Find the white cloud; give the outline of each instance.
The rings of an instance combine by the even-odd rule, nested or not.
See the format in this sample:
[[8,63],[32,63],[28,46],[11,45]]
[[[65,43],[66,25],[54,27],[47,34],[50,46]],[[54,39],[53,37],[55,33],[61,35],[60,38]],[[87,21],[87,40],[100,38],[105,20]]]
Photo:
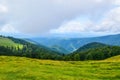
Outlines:
[[8,7],[2,4],[0,4],[0,13],[7,13],[8,11]]
[[114,3],[114,4],[119,5],[120,5],[120,0],[115,0]]
[[71,21],[69,22],[68,22],[65,24],[64,24],[57,29],[54,29],[49,32],[54,33],[68,33],[75,32],[73,33],[78,32],[84,32],[85,31],[84,26],[84,25],[79,22]]
[[18,32],[12,25],[8,24],[4,25],[0,30],[0,32],[7,33],[18,33]]
[[[21,32],[31,34],[37,34],[46,33],[50,31],[53,33],[58,33],[56,32],[63,33],[68,32],[66,33],[73,32],[100,32],[105,31],[103,32],[112,31],[119,31],[119,17],[118,19],[119,13],[117,10],[113,11],[111,11],[112,8],[117,6],[118,7],[120,3],[120,0],[4,0],[6,1],[4,5],[2,3],[0,6],[0,12],[4,12],[4,13],[8,12],[9,14],[4,17],[0,19],[0,21],[1,23],[3,19],[3,24],[5,25],[10,23],[11,22],[13,23],[10,31],[12,32],[16,32],[16,29],[20,31]],[[85,23],[79,22],[74,21],[75,18],[83,15],[88,17],[90,22]],[[4,27],[2,31],[10,32],[7,30],[9,29],[4,29]],[[110,18],[111,14],[117,15],[117,16],[111,17]],[[67,21],[67,23],[63,24],[61,24],[65,21]],[[96,20],[101,21],[98,23],[98,25]],[[104,14],[108,14],[104,16],[103,16]],[[102,21],[101,18],[104,18]],[[114,28],[113,26],[117,25]],[[111,25],[112,27],[110,27]],[[113,20],[114,19],[116,20]]]
[[102,33],[106,33],[104,32],[109,33],[120,33],[120,7],[115,7],[117,8],[114,8],[108,12],[106,13],[105,14],[102,20],[101,19],[98,23],[90,21],[87,22],[87,21],[84,23],[79,22],[81,21],[70,21],[66,23],[65,23],[58,28],[57,29],[53,29],[49,32],[54,33],[73,33],[77,32],[75,33],[87,32],[91,32]]
[[99,24],[95,27],[95,31],[99,31],[103,32],[101,31],[105,32],[109,32],[118,33],[119,32],[120,34],[120,7],[116,7],[118,8],[115,8],[108,12],[105,16],[103,20],[102,20],[100,24]]
[[[66,20],[70,21],[75,18],[79,16],[80,15],[87,15],[92,17],[90,18],[98,18],[98,16],[100,16],[112,6],[112,1],[114,0],[7,0],[9,8],[10,8],[10,18],[14,23],[14,21],[18,21],[17,29],[21,31],[22,32],[32,34],[36,34],[45,33],[52,29],[57,28],[59,27],[64,20]],[[92,16],[95,15],[97,16]]]

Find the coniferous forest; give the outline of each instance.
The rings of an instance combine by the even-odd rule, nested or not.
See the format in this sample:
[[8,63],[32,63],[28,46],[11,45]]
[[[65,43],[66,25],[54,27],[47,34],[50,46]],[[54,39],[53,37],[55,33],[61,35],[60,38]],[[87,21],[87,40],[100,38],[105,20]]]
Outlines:
[[52,60],[57,59],[59,60],[61,58],[61,54],[57,52],[49,50],[49,49],[43,46],[42,46],[28,42],[24,40],[18,39],[11,37],[3,37],[2,35],[2,38],[11,40],[15,43],[17,43],[13,45],[19,44],[23,46],[22,47],[18,45],[19,46],[8,46],[10,45],[4,46],[0,46],[0,55],[15,56],[30,57],[31,58],[46,59],[54,59]]
[[[0,46],[0,55],[15,56],[27,57],[31,58],[44,59],[59,60],[72,61],[77,61],[92,60],[103,60],[107,58],[109,58],[113,56],[120,55],[120,47],[118,46],[112,46],[101,43],[95,42],[87,44],[80,48],[74,52],[69,54],[66,54],[60,53],[56,51],[54,51],[44,46],[40,45],[30,42],[20,39],[18,39],[11,37],[7,37],[1,36],[1,39],[8,39],[15,43],[14,45],[17,45],[16,46],[4,45]],[[2,42],[1,44],[5,43],[6,42]],[[19,45],[21,45],[23,46],[19,46]]]

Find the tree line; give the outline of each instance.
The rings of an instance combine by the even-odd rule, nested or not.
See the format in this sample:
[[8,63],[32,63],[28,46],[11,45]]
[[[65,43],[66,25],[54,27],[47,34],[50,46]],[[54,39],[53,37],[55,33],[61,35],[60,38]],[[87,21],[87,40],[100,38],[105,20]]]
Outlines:
[[102,60],[118,55],[120,55],[120,47],[116,46],[107,46],[105,47],[98,48],[92,49],[91,49],[84,51],[79,52],[70,54],[64,57],[66,61],[67,60],[79,61],[90,60]]
[[24,49],[20,49],[19,47],[16,48],[12,47],[8,47],[0,46],[0,55],[15,56],[27,57],[31,58],[44,59],[60,60],[71,61],[77,61],[92,60],[102,60],[113,56],[120,55],[120,47],[117,46],[107,47],[92,49],[85,51],[76,53],[72,53],[67,55],[61,54],[59,54],[55,52],[49,51],[49,50],[47,51],[41,48],[42,49],[35,47],[37,46],[33,46],[27,45],[26,47],[26,45],[22,48]]
[[[120,47],[118,46],[106,46],[102,45],[105,47],[101,47],[92,46],[92,48],[86,49],[86,47],[88,48],[87,46],[83,48],[83,50],[71,53],[72,54],[67,54],[67,55],[53,51],[43,46],[39,45],[33,44],[24,40],[12,38],[13,37],[6,37],[8,38],[15,42],[16,43],[22,44],[23,46],[21,49],[18,45],[18,47],[6,46],[0,46],[0,55],[13,56],[29,57],[30,58],[45,59],[58,60],[73,61],[77,61],[92,60],[102,60],[113,56],[120,55]],[[98,46],[98,44],[96,45]]]

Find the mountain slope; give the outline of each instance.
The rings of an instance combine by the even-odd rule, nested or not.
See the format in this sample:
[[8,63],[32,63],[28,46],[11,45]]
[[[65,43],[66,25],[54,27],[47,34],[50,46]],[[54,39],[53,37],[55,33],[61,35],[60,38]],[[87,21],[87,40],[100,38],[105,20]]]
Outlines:
[[89,43],[81,47],[77,50],[73,53],[75,53],[84,51],[97,48],[107,47],[108,45],[102,43],[96,42],[91,42],[93,43]]
[[43,46],[34,44],[21,39],[19,39],[11,37],[5,37],[1,36],[0,39],[0,44],[1,42],[0,49],[0,55],[4,55],[15,56],[22,56],[34,58],[45,59],[59,59],[61,56],[59,53],[51,50],[50,49]]
[[120,61],[120,55],[117,56],[115,56],[107,59],[104,61],[108,61],[115,62]]
[[24,46],[22,44],[16,43],[10,39],[5,37],[2,37],[1,35],[0,40],[0,46],[4,46],[13,47],[18,47],[22,48]]
[[65,49],[69,52],[73,52],[79,48],[85,45],[86,44],[94,42],[98,42],[110,45],[119,46],[120,46],[120,34],[116,35],[112,35],[99,37],[85,38],[31,38],[31,40],[36,41],[36,42],[45,46],[50,47],[54,45],[60,46]]
[[65,55],[65,60],[101,60],[105,59],[118,55],[120,55],[120,47],[116,46],[110,46],[105,44],[99,43],[90,43],[88,44],[87,44],[84,46],[80,48],[76,51],[66,56]]
[[51,50],[62,53],[66,54],[70,53],[70,52],[63,48],[59,46],[55,45],[52,46],[48,48],[52,49]]

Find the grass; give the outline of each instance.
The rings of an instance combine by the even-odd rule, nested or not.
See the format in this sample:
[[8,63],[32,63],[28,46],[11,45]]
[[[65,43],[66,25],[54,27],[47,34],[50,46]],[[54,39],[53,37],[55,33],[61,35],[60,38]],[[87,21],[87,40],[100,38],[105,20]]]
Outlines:
[[23,47],[23,45],[15,43],[11,40],[7,38],[0,37],[0,46],[4,46],[7,47],[5,46],[11,47],[15,47],[15,48],[19,47],[21,50]]
[[[112,59],[108,60],[100,61],[83,61],[85,62],[77,61],[61,61],[43,60],[33,59],[21,57],[14,57],[0,56],[0,80],[119,80],[120,78],[120,60],[119,61],[112,61]],[[120,56],[119,55],[119,60],[120,58]]]
[[118,62],[119,61],[120,63],[120,54],[119,56],[115,56],[107,59],[104,61],[116,62]]

